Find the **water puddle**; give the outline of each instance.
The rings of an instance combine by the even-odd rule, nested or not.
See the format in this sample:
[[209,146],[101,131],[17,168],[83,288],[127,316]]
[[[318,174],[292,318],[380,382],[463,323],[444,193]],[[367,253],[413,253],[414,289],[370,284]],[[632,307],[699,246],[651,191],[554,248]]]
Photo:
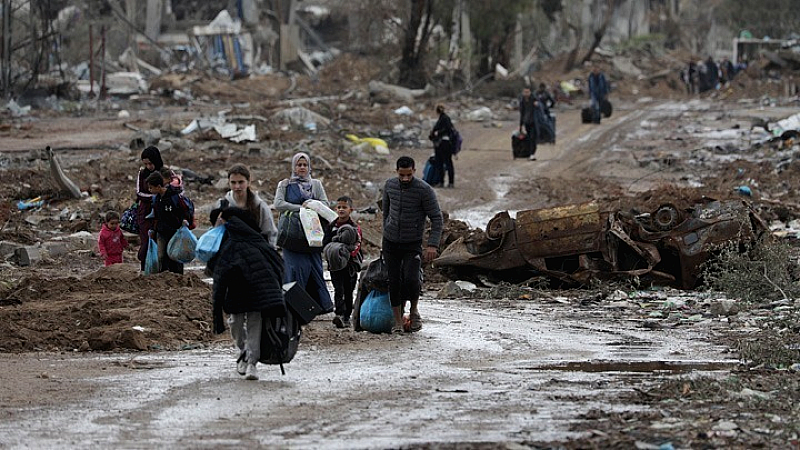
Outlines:
[[710,371],[731,370],[740,363],[735,360],[723,360],[719,361],[576,361],[525,368],[529,370],[547,370],[577,372],[637,372],[660,373],[682,373],[696,371]]

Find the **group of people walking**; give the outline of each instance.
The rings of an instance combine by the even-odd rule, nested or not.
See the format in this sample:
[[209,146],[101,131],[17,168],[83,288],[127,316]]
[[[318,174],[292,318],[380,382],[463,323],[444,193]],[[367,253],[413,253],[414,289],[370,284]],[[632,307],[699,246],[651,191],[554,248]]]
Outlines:
[[697,94],[712,90],[718,89],[732,81],[739,72],[747,67],[746,63],[739,63],[735,64],[727,58],[723,58],[720,63],[715,62],[710,55],[706,60],[689,61],[680,73],[680,79],[685,85],[688,94]]
[[[301,251],[282,247],[278,238],[282,222],[276,227],[272,209],[281,217],[296,214],[313,200],[328,205],[329,199],[321,181],[312,176],[311,156],[299,151],[291,160],[290,176],[278,183],[273,204],[269,204],[251,189],[251,173],[245,165],[235,164],[227,171],[229,191],[214,204],[209,219],[214,226],[226,226],[224,237],[217,253],[207,264],[207,273],[213,276],[214,331],[221,334],[228,326],[240,353],[235,370],[247,379],[258,379],[256,364],[259,360],[263,311],[278,311],[284,307],[282,284],[296,281],[318,304],[323,313],[335,312],[333,323],[338,329],[350,326],[357,275],[361,268],[361,229],[351,217],[353,209],[352,199],[347,196],[338,197],[335,207],[337,218],[326,225],[324,243],[330,243],[345,231],[351,232],[353,246],[348,261],[331,273],[334,289],[334,300],[328,291],[323,273],[322,246]],[[418,331],[423,327],[418,305],[421,288],[419,275],[421,264],[436,258],[444,220],[436,196],[431,186],[416,177],[415,161],[406,155],[396,161],[396,176],[386,181],[383,193],[383,232],[382,253],[389,275],[389,296],[395,322],[392,333],[404,333],[404,306],[409,303],[410,331]],[[141,242],[138,255],[143,270],[151,236],[157,242],[163,270],[182,273],[183,266],[161,250],[186,218],[174,196],[183,195],[183,181],[165,167],[157,147],[149,147],[141,153],[142,166],[137,177],[136,190],[138,205],[136,218]],[[442,108],[436,136],[446,134],[449,121]],[[432,222],[430,235],[423,247],[423,233],[426,219]],[[108,214],[108,228],[119,226],[119,215]]]

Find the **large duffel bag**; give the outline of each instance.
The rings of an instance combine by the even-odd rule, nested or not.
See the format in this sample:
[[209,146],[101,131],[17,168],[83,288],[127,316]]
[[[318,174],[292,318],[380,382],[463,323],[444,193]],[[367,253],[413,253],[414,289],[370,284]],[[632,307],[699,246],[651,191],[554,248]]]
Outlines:
[[530,156],[530,152],[528,144],[526,141],[526,137],[517,130],[513,133],[511,138],[512,150],[513,158],[527,158]]

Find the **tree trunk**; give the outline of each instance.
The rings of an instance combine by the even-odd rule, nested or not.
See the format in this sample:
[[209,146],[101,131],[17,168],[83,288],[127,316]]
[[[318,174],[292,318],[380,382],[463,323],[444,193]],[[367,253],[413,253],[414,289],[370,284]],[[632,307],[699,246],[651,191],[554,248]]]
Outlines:
[[[421,88],[426,84],[427,76],[423,66],[425,51],[432,27],[431,22],[432,0],[411,0],[410,16],[405,33],[399,69],[398,83],[406,87]],[[425,23],[420,33],[423,16],[425,16]]]
[[568,29],[571,31],[575,38],[575,42],[573,47],[568,54],[565,64],[564,69],[564,73],[571,71],[575,67],[575,63],[580,47],[580,43],[582,39],[582,29],[568,22],[567,25]]
[[581,60],[580,65],[590,60],[593,54],[601,42],[606,32],[612,18],[618,6],[618,0],[607,0],[607,8],[600,28],[594,31],[594,38],[591,46],[586,55]]

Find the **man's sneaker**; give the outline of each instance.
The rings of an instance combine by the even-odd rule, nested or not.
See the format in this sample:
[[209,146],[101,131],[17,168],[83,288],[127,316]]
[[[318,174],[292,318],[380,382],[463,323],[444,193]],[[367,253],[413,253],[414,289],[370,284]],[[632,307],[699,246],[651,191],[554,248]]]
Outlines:
[[530,161],[536,161],[537,159],[534,155],[530,155],[529,158]]
[[333,319],[332,321],[335,326],[340,329],[345,327],[345,322],[342,316],[336,315]]
[[259,379],[257,373],[256,365],[254,364],[248,364],[247,366],[245,379],[248,380],[257,380]]

